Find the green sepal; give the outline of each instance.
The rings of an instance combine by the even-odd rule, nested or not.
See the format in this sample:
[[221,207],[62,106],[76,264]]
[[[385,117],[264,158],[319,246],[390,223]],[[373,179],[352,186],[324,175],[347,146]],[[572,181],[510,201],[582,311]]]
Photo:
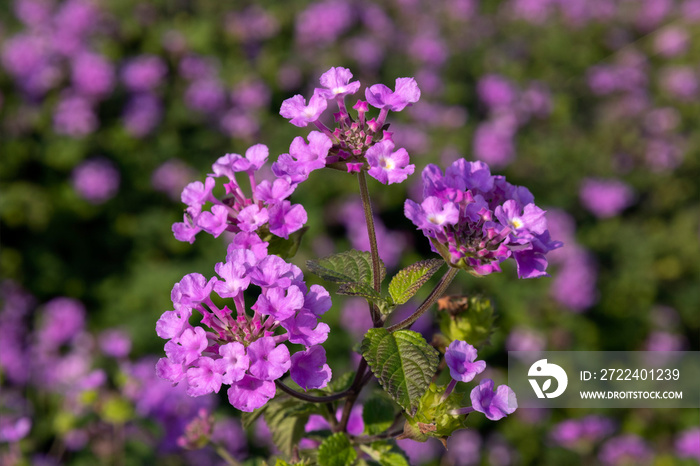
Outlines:
[[465,394],[454,391],[442,402],[441,401],[447,387],[431,383],[421,400],[419,407],[414,416],[406,416],[406,421],[404,425],[404,436],[423,443],[431,436],[445,441],[455,431],[466,427],[466,415],[459,415],[449,414],[450,411],[463,407]]

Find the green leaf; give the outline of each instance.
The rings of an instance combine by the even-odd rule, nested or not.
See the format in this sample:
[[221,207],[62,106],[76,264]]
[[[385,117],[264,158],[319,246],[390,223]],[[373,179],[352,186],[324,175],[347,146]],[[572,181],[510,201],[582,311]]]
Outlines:
[[341,285],[338,289],[338,294],[363,297],[370,300],[377,301],[382,299],[380,294],[374,290],[373,286],[368,285],[363,283],[346,283]]
[[392,279],[389,285],[389,292],[395,304],[405,304],[445,263],[443,259],[431,259],[429,260],[421,261],[411,265],[399,271]]
[[319,466],[351,466],[357,458],[357,452],[353,447],[348,437],[343,432],[338,432],[329,437],[319,446],[318,453],[318,462]]
[[311,414],[318,413],[321,408],[311,403],[307,403],[294,399],[283,399],[279,401],[276,399],[267,403],[262,413],[272,435],[272,439],[274,443],[280,451],[287,455],[291,455],[294,448],[305,434],[305,426]]
[[[373,276],[371,254],[367,252],[351,250],[312,261],[307,261],[308,268],[315,274],[328,281],[343,284],[363,284],[373,288]],[[380,260],[380,280],[383,280],[386,274],[386,270],[384,265]]]
[[384,441],[379,442],[375,442],[370,445],[361,445],[360,447],[364,453],[366,453],[372,461],[372,464],[378,464],[382,466],[409,466],[408,460],[400,449],[395,445],[391,445]]
[[262,415],[267,406],[268,405],[264,405],[264,406],[255,410],[251,412],[241,412],[241,422],[244,429],[246,429],[253,425],[256,420]]
[[389,452],[384,454],[380,457],[379,462],[381,466],[410,466],[405,456],[400,453],[396,452]]
[[295,255],[299,247],[302,238],[308,229],[308,227],[304,227],[289,235],[288,239],[281,238],[271,234],[264,240],[269,242],[268,249],[268,253],[280,256],[284,259],[289,259]]
[[395,420],[394,405],[390,400],[383,396],[373,396],[363,405],[363,417],[366,433],[369,435],[374,435],[385,431],[391,427]]
[[421,398],[428,388],[432,378],[437,369],[439,361],[438,352],[428,344],[419,333],[408,330],[401,330],[391,333],[383,328],[372,328],[366,333],[362,345],[362,353],[373,372],[386,392],[401,406],[412,415],[417,411]]

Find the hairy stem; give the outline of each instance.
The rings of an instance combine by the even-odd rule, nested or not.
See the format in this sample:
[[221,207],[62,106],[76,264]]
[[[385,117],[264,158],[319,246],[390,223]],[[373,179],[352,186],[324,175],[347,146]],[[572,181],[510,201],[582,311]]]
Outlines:
[[308,395],[304,393],[296,391],[279,380],[275,380],[276,386],[291,396],[307,402],[318,403],[325,403],[335,401],[349,396],[350,392],[350,388],[341,392],[326,396],[320,396]]
[[[377,293],[381,293],[380,259],[377,244],[374,221],[367,183],[366,176],[364,170],[360,170],[358,177],[361,197],[369,239],[373,274],[373,285],[374,289]],[[381,322],[381,316],[379,311],[376,306],[370,303],[370,311],[373,323],[376,328]]]
[[409,327],[437,301],[446,291],[458,272],[458,268],[449,267],[449,268],[436,287],[426,299],[418,308],[414,313],[405,319],[387,328],[388,332],[392,332]]

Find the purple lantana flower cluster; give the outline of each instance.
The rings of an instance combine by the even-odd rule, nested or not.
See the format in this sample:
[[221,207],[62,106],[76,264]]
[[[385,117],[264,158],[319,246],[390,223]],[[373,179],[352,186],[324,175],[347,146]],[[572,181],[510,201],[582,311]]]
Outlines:
[[[382,84],[373,85],[365,89],[365,100],[358,100],[353,107],[357,114],[355,119],[348,112],[345,101],[346,96],[355,94],[362,84],[358,81],[351,81],[353,75],[347,68],[333,67],[320,77],[322,87],[315,89],[313,95],[308,101],[300,94],[284,101],[279,113],[297,127],[305,127],[312,123],[321,131],[313,131],[308,136],[308,145],[302,137],[294,138],[288,154],[282,154],[272,168],[277,176],[284,177],[295,183],[306,180],[311,172],[329,165],[345,169],[349,172],[368,171],[369,175],[384,184],[400,183],[415,171],[415,165],[409,163],[409,155],[403,147],[396,150],[386,121],[389,111],[398,112],[419,100],[421,92],[414,78],[397,78],[394,90]],[[336,127],[331,129],[320,120],[327,108],[329,100],[334,101],[339,111],[333,114]],[[379,116],[368,119],[366,114],[371,106],[380,110]]]
[[534,197],[527,188],[508,183],[503,176],[492,176],[488,165],[482,162],[469,162],[464,159],[458,159],[443,173],[439,167],[433,164],[427,165],[422,174],[424,199],[420,204],[408,199],[405,203],[405,214],[430,240],[432,249],[439,254],[453,267],[462,268],[477,276],[481,276],[500,271],[500,263],[511,257],[516,260],[519,278],[532,278],[546,275],[546,253],[561,246],[560,242],[551,240],[544,211],[534,204]]
[[[472,404],[471,408],[464,408],[458,412],[463,413],[477,411],[482,413],[489,419],[495,421],[499,420],[514,412],[517,408],[517,401],[516,396],[512,389],[504,384],[494,389],[494,381],[490,379],[483,379],[480,384],[472,389],[470,396]],[[445,358],[452,380],[446,391],[447,396],[453,389],[457,382],[468,382],[485,370],[487,364],[483,361],[477,361],[477,350],[465,341],[455,340],[446,349]]]
[[[193,244],[196,234],[203,230],[216,238],[225,231],[236,232],[248,232],[259,231],[264,238],[268,232],[273,235],[287,239],[290,234],[300,229],[308,221],[305,209],[299,204],[292,204],[287,199],[297,186],[286,178],[265,179],[257,183],[256,173],[263,167],[270,153],[266,145],[258,144],[249,148],[244,156],[237,154],[227,154],[217,160],[212,167],[213,173],[208,176],[204,183],[197,181],[190,183],[184,188],[181,198],[183,203],[187,204],[183,222],[175,223],[172,228],[175,238]],[[224,184],[225,194],[220,200],[213,193],[217,177],[229,180]],[[236,173],[247,178],[252,192],[251,196],[246,195],[236,179]],[[212,204],[210,211],[202,209],[207,202]]]
[[[165,346],[166,357],[159,360],[157,370],[159,376],[175,384],[184,383],[190,396],[199,396],[219,391],[222,384],[230,385],[228,396],[230,403],[239,410],[249,412],[262,406],[276,394],[275,381],[289,371],[292,380],[305,390],[325,387],[332,376],[322,344],[327,338],[330,326],[317,320],[332,306],[329,293],[320,285],[306,286],[300,269],[275,255],[267,255],[267,245],[254,232],[238,233],[229,245],[225,262],[215,265],[217,276],[207,280],[202,274],[188,274],[174,286],[171,294],[174,310],[165,312],[155,327],[159,336],[168,340]],[[253,284],[262,290],[252,308],[252,316],[246,310],[244,294]],[[219,298],[233,300],[233,310],[215,303],[212,292]],[[304,346],[303,350],[292,354],[284,342]],[[189,323],[195,310],[201,314],[201,321],[196,326]]]

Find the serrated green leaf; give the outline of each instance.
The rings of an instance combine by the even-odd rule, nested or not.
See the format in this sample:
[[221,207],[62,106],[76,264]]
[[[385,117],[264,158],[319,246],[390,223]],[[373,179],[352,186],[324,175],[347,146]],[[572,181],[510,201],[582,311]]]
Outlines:
[[401,330],[391,333],[382,327],[368,330],[362,343],[362,353],[373,372],[386,392],[401,406],[413,416],[418,406],[421,398],[428,388],[432,378],[437,369],[439,361],[438,352],[428,344],[419,333],[408,330]]
[[340,285],[337,291],[338,294],[363,297],[369,300],[377,301],[382,299],[380,294],[373,289],[373,287],[363,283],[347,283]]
[[[371,254],[367,252],[354,250],[350,250],[313,261],[314,260],[307,261],[307,267],[315,274],[326,280],[342,284],[363,284],[373,288],[373,276]],[[383,280],[386,274],[386,270],[384,264],[380,260],[380,280]]]
[[392,279],[389,285],[389,292],[395,304],[405,304],[445,263],[443,259],[431,259],[429,260],[421,261],[411,265],[399,271]]
[[363,417],[366,433],[369,435],[374,435],[385,431],[391,427],[395,420],[394,405],[391,401],[383,396],[374,396],[363,404]]
[[343,432],[338,432],[329,437],[319,446],[318,453],[318,462],[319,466],[351,466],[357,458],[357,452],[353,447],[348,437]]

